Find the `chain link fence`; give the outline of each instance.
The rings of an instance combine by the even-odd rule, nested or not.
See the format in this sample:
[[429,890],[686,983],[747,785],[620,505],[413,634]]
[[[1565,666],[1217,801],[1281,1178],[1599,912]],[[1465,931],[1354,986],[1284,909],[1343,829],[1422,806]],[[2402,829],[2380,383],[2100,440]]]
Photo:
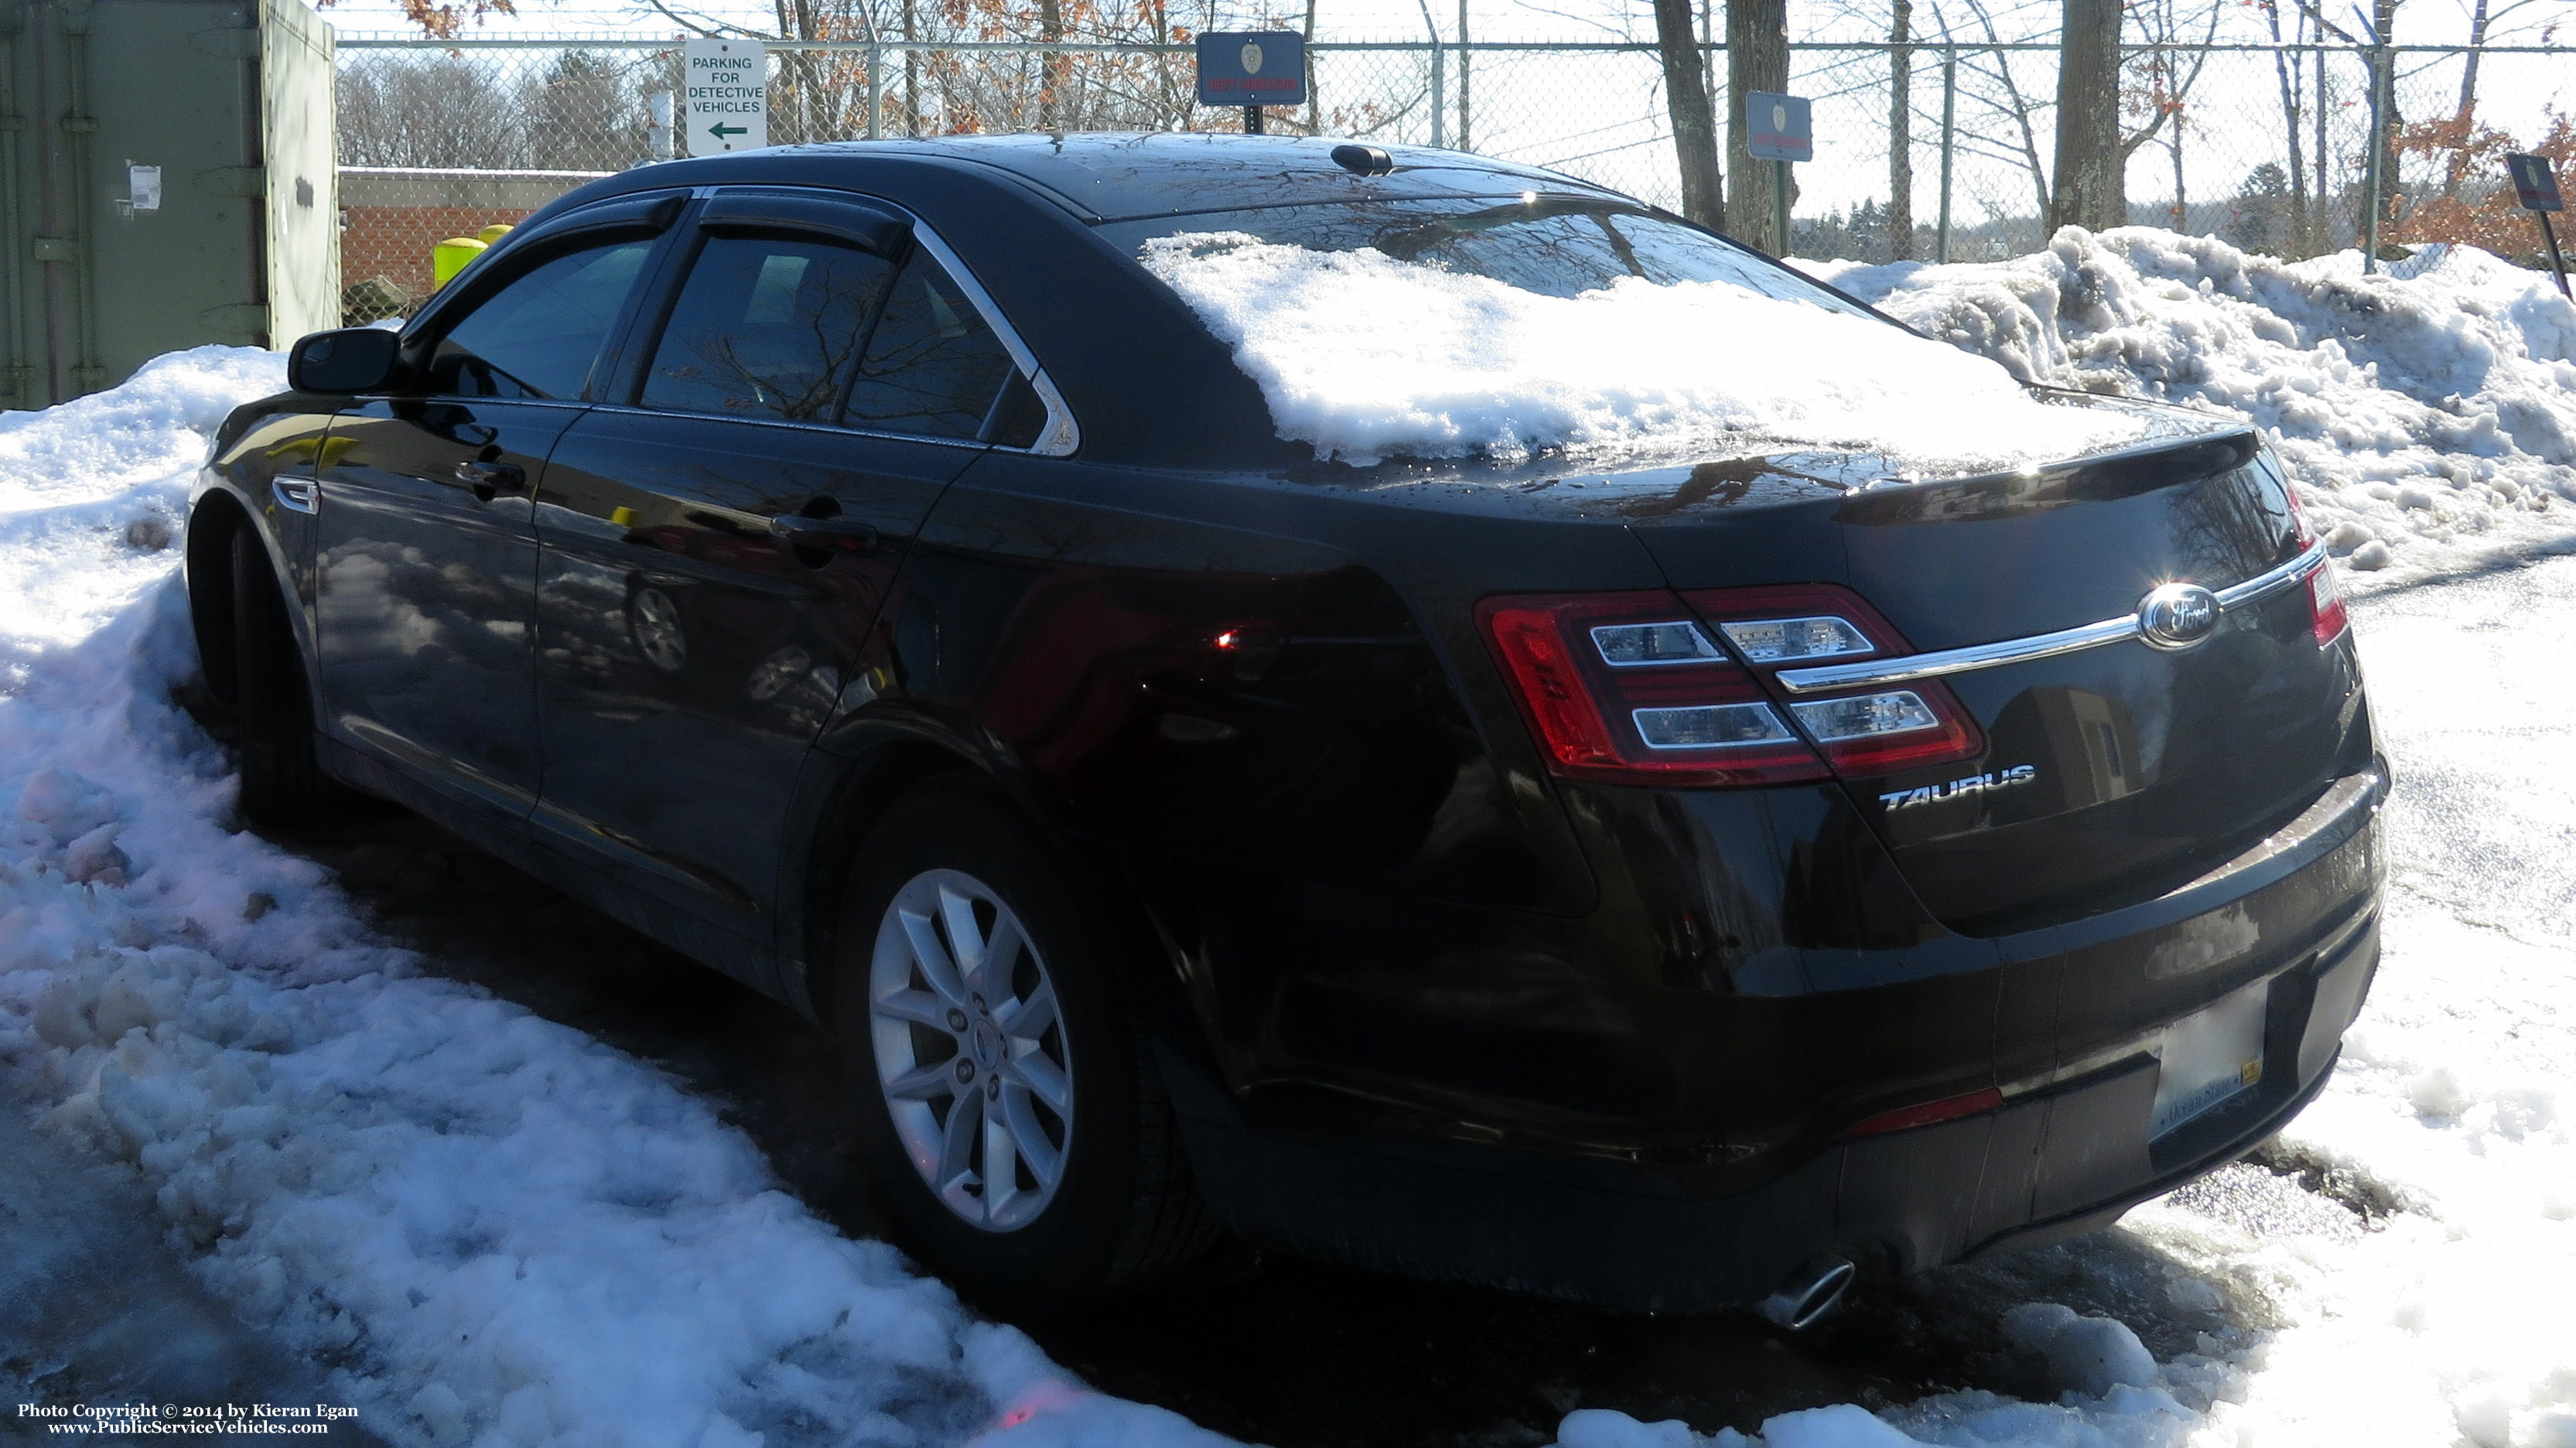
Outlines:
[[[2570,160],[2576,137],[2554,108],[2576,48],[2178,45],[2129,48],[2120,93],[2131,219],[2291,257],[2353,247],[2369,232],[2368,161],[2375,133],[2388,137],[2393,165],[2381,206],[2382,242],[2467,241],[2525,259],[2538,245],[2503,181],[2502,151],[2533,148]],[[614,37],[465,42],[343,35],[339,52],[339,140],[351,315],[392,315],[428,294],[430,249],[441,239],[516,220],[562,190],[672,151],[655,95],[679,90],[679,44]],[[2019,255],[2041,245],[2056,124],[2054,46],[1934,43],[1792,45],[1790,91],[1813,99],[1817,160],[1797,168],[1793,252],[1814,258],[1973,260]],[[1343,41],[1311,46],[1309,104],[1267,111],[1269,130],[1463,149],[1558,170],[1670,207],[1680,200],[1657,50],[1638,43]],[[866,137],[1058,130],[1240,130],[1242,112],[1196,107],[1190,45],[884,41],[772,43],[769,136],[774,144]],[[1704,47],[1712,89],[1725,113],[1725,51]],[[1908,145],[1893,148],[1900,68]],[[2386,103],[2372,105],[2373,64],[2387,68]]]

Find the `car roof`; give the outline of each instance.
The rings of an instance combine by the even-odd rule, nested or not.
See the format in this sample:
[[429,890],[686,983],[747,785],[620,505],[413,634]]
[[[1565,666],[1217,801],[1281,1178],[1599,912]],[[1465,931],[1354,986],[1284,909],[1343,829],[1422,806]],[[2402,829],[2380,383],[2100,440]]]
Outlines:
[[1331,152],[1347,138],[1191,133],[1025,133],[910,140],[844,141],[787,147],[760,154],[817,158],[913,156],[992,167],[1055,199],[1085,221],[1098,222],[1268,206],[1375,200],[1493,196],[1535,189],[1612,196],[1617,193],[1556,173],[1463,152],[1411,146],[1383,146],[1395,163],[1391,174],[1362,177],[1332,160]]

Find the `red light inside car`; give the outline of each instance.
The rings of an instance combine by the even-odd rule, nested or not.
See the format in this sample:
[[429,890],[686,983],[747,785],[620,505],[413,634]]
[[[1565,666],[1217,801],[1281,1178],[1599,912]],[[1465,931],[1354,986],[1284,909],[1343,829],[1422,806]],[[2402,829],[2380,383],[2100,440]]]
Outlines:
[[1849,589],[1828,584],[1685,592],[1684,599],[1745,656],[1837,775],[1847,777],[1879,775],[1973,757],[1984,752],[1983,736],[1951,691],[1937,680],[1914,681],[1897,688],[1863,688],[1816,695],[1790,695],[1775,679],[1780,670],[1908,654],[1913,650],[1885,619]]
[[1614,782],[1665,785],[1751,785],[1822,779],[1828,771],[1756,681],[1715,644],[1670,593],[1639,593],[1502,598],[1481,604],[1478,617],[1528,724],[1558,775]]

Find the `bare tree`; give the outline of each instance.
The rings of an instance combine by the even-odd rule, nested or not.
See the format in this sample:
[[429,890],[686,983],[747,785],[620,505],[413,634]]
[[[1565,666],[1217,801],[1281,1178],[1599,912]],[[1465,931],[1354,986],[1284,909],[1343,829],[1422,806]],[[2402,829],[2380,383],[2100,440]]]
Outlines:
[[2100,229],[2125,223],[2125,159],[2116,98],[2120,75],[2121,6],[2118,0],[2061,0],[2062,26],[2053,193],[2045,213],[2050,230],[2069,225]]
[[339,162],[351,166],[516,168],[532,165],[518,98],[505,89],[486,68],[452,51],[413,60],[390,55],[365,57],[341,67],[337,82]]
[[1718,157],[1712,102],[1693,25],[1690,0],[1653,0],[1657,39],[1663,69],[1667,106],[1681,182],[1683,215],[1709,227],[1722,227],[1725,221],[1723,177]]
[[1890,197],[1887,220],[1890,260],[1910,260],[1914,254],[1914,223],[1911,209],[1912,169],[1910,129],[1911,115],[1911,38],[1912,0],[1894,0],[1890,29],[1889,185]]
[[[1974,127],[1962,131],[1953,143],[1966,150],[2010,160],[2030,179],[2036,201],[2036,214],[2044,220],[2050,214],[2052,197],[2051,174],[2039,150],[2037,115],[2046,106],[2021,86],[2011,69],[2010,52],[2001,49],[2002,40],[1987,0],[1963,0],[1993,49],[1972,53],[1962,61],[1961,70],[1973,83],[1971,92],[1985,107],[1997,111],[2012,123],[2013,131],[2007,142],[1999,146]],[[1941,18],[1946,41],[1950,29],[1946,17]],[[1942,16],[1935,0],[1934,15]]]
[[[2492,41],[2496,25],[2536,0],[2509,0],[2501,5],[2491,5],[2489,0],[2474,0],[2461,82],[2454,118],[2455,130],[2465,139],[2474,128],[2476,96],[2484,48]],[[2454,147],[2444,175],[2443,195],[2454,200],[2467,173],[2467,146]]]
[[[2142,146],[2159,139],[2169,152],[2176,196],[2169,216],[2174,230],[2188,230],[2188,211],[2183,154],[2188,99],[2204,71],[2223,9],[2211,0],[2199,0],[2204,14],[2190,17],[2182,9],[2183,0],[2130,0],[2128,15],[2138,26],[2140,46],[2126,66],[2129,82],[2120,90],[2120,108],[2141,116],[2139,128],[2122,136],[2121,165]],[[2205,17],[2207,24],[2195,41],[2182,33]]]
[[1726,0],[1729,119],[1727,165],[1731,175],[1726,207],[1727,231],[1736,238],[1769,245],[1779,229],[1771,163],[1755,166],[1749,152],[1750,130],[1746,97],[1752,91],[1785,92],[1788,84],[1786,0]]
[[[2293,256],[2307,254],[2315,250],[2309,213],[2301,126],[2305,56],[2294,48],[2284,49],[2280,0],[2259,0],[2274,47],[2273,58],[2286,137],[2288,212],[2285,251]],[[2294,14],[2288,42],[2293,48],[2303,39],[2306,26],[2304,13]]]

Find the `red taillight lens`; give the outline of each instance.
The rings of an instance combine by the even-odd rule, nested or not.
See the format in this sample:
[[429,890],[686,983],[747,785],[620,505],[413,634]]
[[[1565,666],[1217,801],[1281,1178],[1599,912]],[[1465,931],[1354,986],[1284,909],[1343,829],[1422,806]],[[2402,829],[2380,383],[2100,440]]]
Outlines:
[[1479,606],[1479,620],[1530,727],[1559,775],[1616,782],[1667,785],[1749,785],[1822,779],[1828,771],[1757,682],[1715,645],[1671,594],[1652,592],[1492,599]]
[[1742,653],[1836,773],[1847,777],[1877,775],[1973,757],[1984,751],[1983,737],[1951,691],[1937,680],[1918,681],[1897,689],[1868,689],[1821,695],[1790,695],[1775,680],[1779,670],[1913,652],[1895,628],[1851,591],[1830,585],[1692,591],[1682,597]]
[[[2329,559],[2306,583],[2311,604],[2313,637],[2321,648],[2330,645],[2345,632],[2349,625],[2348,614],[2333,564]],[[2303,551],[2315,545],[2317,536],[2305,518],[2295,485],[2284,479],[2282,485],[2288,504],[2297,545]]]
[[2335,565],[2329,558],[2308,580],[2307,587],[2312,610],[2312,634],[2320,648],[2329,646],[2345,633],[2349,625],[2348,611],[2341,591]]

